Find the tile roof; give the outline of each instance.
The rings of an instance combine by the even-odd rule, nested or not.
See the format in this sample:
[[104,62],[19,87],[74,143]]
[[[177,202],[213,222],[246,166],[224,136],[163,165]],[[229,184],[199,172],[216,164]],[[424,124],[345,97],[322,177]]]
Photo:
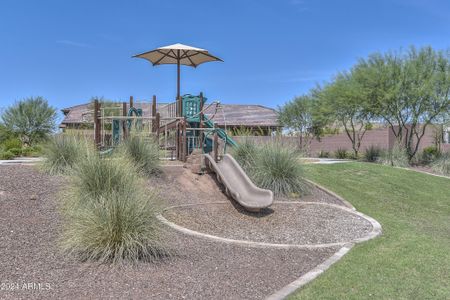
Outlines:
[[[277,114],[276,110],[260,105],[223,104],[219,105],[221,106],[211,105],[205,111],[206,116],[210,118],[220,126],[239,126],[256,127],[260,126],[265,127],[276,127],[280,126],[277,120]],[[65,116],[61,124],[62,125],[82,123],[92,123],[92,109],[89,103],[85,103],[63,109],[62,111],[65,112]],[[144,116],[151,116],[151,103],[135,103],[135,108],[142,108]],[[157,103],[157,110],[164,116],[164,108],[168,105],[164,103]]]

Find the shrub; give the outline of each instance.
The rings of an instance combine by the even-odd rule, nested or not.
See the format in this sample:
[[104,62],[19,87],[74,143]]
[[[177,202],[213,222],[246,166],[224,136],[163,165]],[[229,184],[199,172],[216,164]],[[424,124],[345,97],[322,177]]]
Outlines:
[[326,151],[322,150],[319,152],[319,153],[318,157],[321,158],[328,158],[330,157],[330,153]]
[[356,154],[352,151],[353,152],[348,152],[347,159],[356,160],[358,160],[360,158],[360,154],[358,152],[358,155],[354,155]]
[[430,146],[423,149],[420,160],[421,163],[428,164],[437,159],[440,155],[440,153],[437,147],[435,146]]
[[152,175],[156,174],[160,172],[159,145],[152,140],[146,141],[138,137],[131,137],[121,144],[121,148],[119,152],[128,157],[135,165],[138,170],[143,173],[147,175]]
[[19,156],[22,155],[22,149],[20,148],[12,148],[8,150],[15,156]]
[[334,156],[338,159],[344,159],[348,158],[348,154],[347,150],[342,148],[339,148],[335,151]]
[[298,161],[296,153],[292,150],[284,147],[280,147],[276,144],[268,144],[257,148],[254,164],[250,168],[250,177],[254,180],[255,184],[262,188],[268,189],[273,191],[275,195],[281,195],[288,196],[293,193],[305,194],[308,190],[307,185],[303,179],[303,169],[301,163]]
[[245,139],[237,145],[233,150],[233,155],[236,160],[242,167],[245,171],[249,171],[249,170],[254,163],[255,158],[257,151],[257,147],[254,143],[247,139]]
[[0,159],[3,160],[10,160],[14,158],[14,154],[9,151],[0,151]]
[[398,145],[394,145],[394,146],[391,150],[383,152],[379,160],[382,164],[399,167],[408,167],[409,165],[409,161],[408,156],[405,149],[402,147]]
[[236,128],[232,129],[232,136],[242,136],[244,137],[249,136],[253,136],[256,134],[253,134],[252,130],[248,128],[244,127],[239,127],[241,128]]
[[22,143],[20,139],[16,138],[9,138],[3,142],[3,147],[5,151],[8,151],[12,149],[22,148]]
[[121,158],[103,159],[93,153],[89,153],[86,159],[81,161],[76,170],[71,192],[64,198],[63,211],[66,221],[62,243],[63,249],[68,253],[74,255],[82,260],[95,260],[101,262],[115,262],[144,260],[151,261],[169,254],[162,240],[162,228],[156,216],[159,207],[156,194],[150,193],[144,187],[144,183],[140,180],[135,168],[132,163]]
[[450,154],[448,153],[443,153],[443,154],[439,156],[436,160],[431,163],[431,167],[434,172],[447,176],[450,176]]
[[135,184],[139,179],[136,169],[130,161],[121,156],[106,157],[102,160],[96,151],[88,151],[86,156],[74,166],[74,183],[78,188],[81,193],[89,198],[97,198],[104,194],[109,194],[116,193],[123,194],[132,193]]
[[65,174],[71,171],[71,170],[80,159],[87,150],[86,148],[87,146],[86,142],[69,135],[58,135],[51,138],[44,150],[45,161],[44,162],[43,167],[46,172],[50,174]]
[[382,150],[381,148],[377,146],[371,145],[368,149],[367,147],[364,153],[364,160],[368,162],[377,162],[381,156],[383,151]]
[[36,145],[37,146],[33,146],[22,148],[22,155],[29,157],[33,157],[40,156],[42,153],[42,149],[41,147]]
[[7,108],[1,116],[3,122],[5,126],[21,137],[26,144],[32,144],[41,140],[45,140],[50,133],[55,129],[57,114],[55,108],[51,107],[45,99],[41,97],[33,97],[24,99],[17,102],[13,105]]

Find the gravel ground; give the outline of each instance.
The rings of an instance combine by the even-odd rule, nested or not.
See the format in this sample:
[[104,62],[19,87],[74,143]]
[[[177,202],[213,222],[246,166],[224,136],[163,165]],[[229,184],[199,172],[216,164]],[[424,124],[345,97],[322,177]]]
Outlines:
[[275,204],[262,213],[247,213],[239,208],[237,209],[229,202],[222,204],[202,205],[179,207],[166,211],[163,215],[170,221],[187,228],[204,233],[233,239],[271,243],[294,244],[316,244],[342,242],[348,242],[354,239],[366,236],[372,229],[371,223],[365,219],[356,215],[334,207],[315,204]]
[[[60,252],[58,245],[61,227],[61,222],[57,209],[57,192],[63,188],[66,182],[63,178],[43,175],[30,166],[0,166],[0,299],[30,298],[45,299],[127,298],[141,299],[261,299],[286,285],[324,261],[339,248],[307,250],[258,249],[207,241],[170,232],[169,237],[169,247],[178,250],[176,256],[157,263],[140,263],[136,265],[113,266],[78,262]],[[165,182],[160,188],[161,193],[167,200],[167,205],[198,202],[221,201],[226,198],[208,177],[176,176],[172,170],[150,184],[157,187],[159,182]]]

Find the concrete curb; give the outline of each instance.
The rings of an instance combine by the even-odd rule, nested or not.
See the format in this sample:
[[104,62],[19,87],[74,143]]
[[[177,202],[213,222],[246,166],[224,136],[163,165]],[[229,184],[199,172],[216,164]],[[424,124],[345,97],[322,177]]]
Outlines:
[[266,300],[279,300],[284,299],[297,290],[313,280],[323,273],[346,254],[348,253],[353,246],[353,244],[349,244],[341,248],[333,255],[324,262],[305,274],[274,293],[266,298]]
[[442,178],[450,179],[450,177],[448,176],[436,174],[425,171],[410,168],[400,167],[395,167],[394,165],[394,168],[410,171],[424,174]]
[[266,300],[281,300],[287,298],[288,296],[316,278],[324,272],[351,250],[355,243],[360,243],[374,238],[382,233],[382,228],[380,223],[374,219],[357,211],[348,201],[331,191],[311,181],[307,180],[310,183],[327,193],[339,199],[345,204],[356,214],[362,216],[371,222],[373,229],[366,237],[355,239],[354,243],[349,243],[341,248],[333,255],[324,262],[287,285],[266,298]]
[[10,160],[0,160],[0,165],[7,165],[26,164],[34,164],[40,162],[42,162],[44,159],[40,157],[28,157],[30,158],[24,157],[20,157],[22,158],[17,158]]
[[[294,204],[317,205],[323,205],[337,208],[357,215],[365,219],[371,223],[372,227],[372,231],[364,237],[355,239],[350,242],[327,244],[299,245],[289,244],[274,244],[228,239],[201,233],[182,227],[171,222],[166,219],[160,214],[156,215],[158,219],[165,224],[170,227],[185,234],[196,236],[230,244],[235,244],[244,246],[268,248],[269,247],[286,249],[293,248],[298,248],[315,249],[328,247],[341,246],[341,248],[325,261],[317,266],[294,281],[290,283],[266,298],[268,300],[279,300],[284,299],[302,287],[316,278],[328,269],[350,251],[353,246],[357,243],[365,242],[382,234],[382,228],[380,223],[371,217],[357,211],[348,201],[331,191],[310,180],[305,180],[309,183],[315,186],[330,195],[340,200],[346,206],[316,202],[283,202],[277,201],[273,203],[290,205]],[[191,204],[168,207],[164,211],[172,208],[181,207],[210,204],[223,204],[228,202],[222,201],[220,202],[213,202],[197,204]]]
[[[334,247],[363,242],[371,239],[381,234],[381,225],[374,219],[354,210],[343,206],[332,204],[316,202],[282,202],[278,201],[274,204],[289,205],[312,205],[327,206],[339,209],[358,216],[367,220],[372,226],[372,231],[363,237],[354,239],[350,241],[337,242],[333,243],[313,244],[280,244],[231,239],[203,233],[183,227],[172,222],[163,217],[161,213],[157,215],[158,220],[164,224],[181,233],[228,244],[233,244],[243,246],[261,248],[297,249],[313,249]],[[226,204],[226,200],[219,202],[209,202],[205,203],[191,204],[172,206],[165,209],[162,212],[176,208],[205,205]]]
[[356,210],[356,208],[349,202],[340,196],[330,190],[312,181],[305,178],[304,179],[305,181],[313,185],[319,189],[333,197],[337,198],[339,200],[347,207],[353,210]]

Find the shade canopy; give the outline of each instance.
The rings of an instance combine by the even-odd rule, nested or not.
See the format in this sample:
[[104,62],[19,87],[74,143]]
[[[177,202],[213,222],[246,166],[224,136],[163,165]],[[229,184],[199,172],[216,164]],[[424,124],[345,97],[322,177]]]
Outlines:
[[177,64],[189,66],[196,67],[201,64],[206,62],[217,61],[221,61],[223,60],[208,53],[207,50],[190,46],[177,43],[175,44],[159,48],[133,56],[134,57],[146,59],[151,62],[154,66],[164,64]]
[[133,57],[146,59],[151,62],[153,66],[165,64],[177,64],[177,100],[180,96],[180,65],[195,67],[201,64],[206,62],[217,61],[224,61],[217,57],[210,54],[207,50],[177,43],[172,45],[167,46],[158,48],[150,51],[135,55]]

